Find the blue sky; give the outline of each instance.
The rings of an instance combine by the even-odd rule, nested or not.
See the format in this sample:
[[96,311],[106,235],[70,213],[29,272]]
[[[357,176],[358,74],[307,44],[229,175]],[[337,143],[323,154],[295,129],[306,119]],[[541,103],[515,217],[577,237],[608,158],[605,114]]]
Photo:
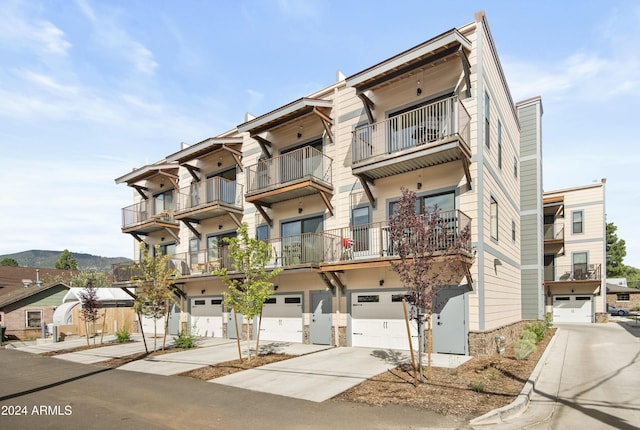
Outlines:
[[515,101],[541,95],[543,100],[543,142],[545,191],[582,185],[607,177],[607,216],[627,243],[626,263],[640,268],[640,223],[636,220],[640,198],[635,169],[640,168],[640,151],[633,145],[640,90],[640,57],[635,46],[640,37],[640,4],[634,1],[537,1],[533,2],[471,1],[396,1],[392,2],[303,0],[221,1],[104,1],[86,0],[34,1],[4,0],[0,5],[0,178],[4,184],[0,228],[0,254],[36,249],[68,250],[107,256],[133,257],[133,240],[120,232],[121,208],[132,203],[132,190],[113,179],[178,150],[181,142],[194,143],[226,131],[243,122],[245,113],[262,114],[333,83],[338,69],[349,76],[447,30],[472,22],[475,12],[484,9]]

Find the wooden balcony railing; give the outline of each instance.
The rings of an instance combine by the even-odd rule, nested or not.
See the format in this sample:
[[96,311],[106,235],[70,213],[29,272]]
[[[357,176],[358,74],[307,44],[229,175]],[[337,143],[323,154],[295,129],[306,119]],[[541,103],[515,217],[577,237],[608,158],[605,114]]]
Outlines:
[[205,210],[209,207],[218,207],[221,205],[241,210],[243,206],[243,187],[235,181],[230,180],[220,177],[213,177],[204,181],[193,183],[186,187],[181,188],[178,193],[176,215],[178,217],[186,212]]
[[[333,247],[326,250],[324,259],[325,263],[398,256],[397,249],[392,240],[388,221],[358,225],[323,231],[327,235],[335,240],[330,241]],[[468,235],[469,239],[464,243],[460,244],[455,243],[460,237],[459,232],[466,228],[471,229],[471,219],[465,214],[457,209],[453,211],[443,211],[439,214],[445,222],[438,234],[434,235],[434,250],[446,252],[454,245],[458,245],[462,251],[471,252],[471,234]]]
[[470,139],[470,115],[457,97],[451,97],[384,120],[379,122],[361,127],[353,131],[352,148],[352,164],[356,165],[386,155],[392,155],[407,149],[425,145],[426,148],[441,141],[457,137],[469,145]]
[[165,200],[159,201],[155,198],[148,199],[126,207],[122,209],[122,228],[126,229],[150,222],[156,221],[161,222],[175,223],[174,216],[174,211],[175,207],[173,202],[170,203]]
[[553,266],[554,265],[544,267],[544,282],[561,282],[578,281],[601,280],[601,264],[588,264],[584,263],[584,264]]
[[313,147],[307,146],[269,159],[263,160],[254,165],[246,167],[247,196],[272,190],[306,180],[319,183],[328,187],[332,187],[332,159]]

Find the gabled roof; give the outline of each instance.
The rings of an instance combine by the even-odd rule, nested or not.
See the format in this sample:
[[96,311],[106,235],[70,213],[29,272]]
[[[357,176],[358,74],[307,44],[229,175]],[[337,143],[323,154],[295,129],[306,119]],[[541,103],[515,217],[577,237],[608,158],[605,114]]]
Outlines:
[[607,293],[621,293],[636,294],[640,294],[640,289],[634,288],[625,287],[607,283]]
[[217,150],[224,149],[225,145],[233,145],[242,144],[243,140],[242,136],[236,137],[226,137],[208,138],[202,141],[187,147],[173,154],[169,155],[166,159],[167,162],[175,162],[182,163],[196,159],[206,154],[213,152]]
[[31,286],[35,287],[39,278],[42,281],[47,279],[59,279],[66,282],[74,276],[77,272],[66,270],[43,268],[22,267],[0,266],[0,301],[6,295],[19,291],[25,290],[23,280],[27,280],[31,281]]
[[59,286],[70,288],[69,286],[64,283],[60,282],[55,282],[45,285],[39,287],[35,285],[27,288],[22,288],[22,290],[17,290],[12,293],[8,294],[4,296],[0,299],[0,309],[6,306],[17,302]]
[[179,167],[177,163],[162,162],[162,163],[147,165],[133,170],[129,173],[115,179],[116,184],[127,183],[129,185],[154,176],[158,174],[162,174],[164,172],[165,174],[177,177],[177,172]]
[[253,135],[269,130],[295,119],[300,118],[313,112],[314,108],[332,108],[333,102],[329,100],[310,98],[301,98],[277,109],[263,115],[250,120],[238,126],[238,132],[248,132]]

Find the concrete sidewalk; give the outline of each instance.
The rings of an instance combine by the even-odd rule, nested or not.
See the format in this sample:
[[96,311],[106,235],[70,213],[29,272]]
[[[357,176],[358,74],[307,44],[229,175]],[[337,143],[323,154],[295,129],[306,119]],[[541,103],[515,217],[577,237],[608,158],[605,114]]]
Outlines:
[[[106,345],[98,348],[94,348],[70,353],[58,354],[54,358],[78,363],[89,364],[93,364],[134,354],[143,354],[146,350],[143,341],[134,341],[125,343]],[[166,347],[173,347],[173,339],[167,339]],[[149,351],[153,351],[153,342],[147,341]],[[155,348],[159,349],[163,346],[161,340]]]
[[[43,343],[39,344],[33,343],[13,348],[21,351],[36,354],[41,354],[49,352],[53,352],[80,347],[87,346],[87,341],[85,337],[74,337],[72,338],[67,338],[63,341],[59,342]],[[103,339],[104,345],[109,344],[115,340],[115,335],[105,335]],[[96,345],[100,345],[100,337],[95,338]],[[93,346],[94,339],[90,337],[89,344]]]
[[[228,361],[236,360],[238,356],[237,344],[235,340],[212,338],[207,338],[195,348],[156,356],[128,363],[117,368],[121,370],[133,371],[161,375],[174,375],[210,365]],[[269,352],[296,355],[310,354],[331,347],[320,345],[307,345],[295,343],[279,342],[266,342],[260,346],[261,353]]]

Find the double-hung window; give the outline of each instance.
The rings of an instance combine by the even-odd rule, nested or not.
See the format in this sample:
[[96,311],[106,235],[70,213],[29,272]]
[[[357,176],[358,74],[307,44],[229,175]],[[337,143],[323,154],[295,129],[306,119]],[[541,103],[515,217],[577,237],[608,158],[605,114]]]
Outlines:
[[574,211],[572,214],[572,233],[575,234],[579,234],[583,233],[583,211],[579,210],[581,211]]
[[498,241],[498,203],[495,198],[491,197],[490,200],[490,230],[491,238]]
[[29,328],[40,328],[42,323],[42,311],[40,310],[27,310],[25,313],[26,323],[26,327]]

